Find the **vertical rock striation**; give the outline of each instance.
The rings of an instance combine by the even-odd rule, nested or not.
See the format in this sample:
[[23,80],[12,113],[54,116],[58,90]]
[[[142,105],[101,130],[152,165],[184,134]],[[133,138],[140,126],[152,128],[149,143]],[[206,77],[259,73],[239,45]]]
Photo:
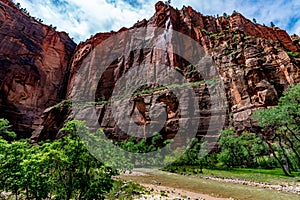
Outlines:
[[[244,131],[255,131],[257,126],[250,116],[255,110],[276,105],[283,91],[290,85],[300,82],[300,61],[299,56],[291,56],[291,52],[295,54],[300,53],[299,39],[296,35],[293,40],[285,31],[278,28],[273,28],[254,23],[247,19],[241,14],[236,12],[227,17],[219,17],[205,16],[189,7],[183,7],[180,11],[159,1],[155,6],[156,13],[151,19],[138,22],[131,29],[122,28],[119,32],[141,27],[150,27],[169,28],[189,36],[200,44],[213,59],[224,82],[228,104],[226,125],[232,124],[238,133]],[[111,65],[99,83],[96,96],[100,99],[109,100],[113,89],[118,79],[125,74],[128,69],[139,64],[141,60],[149,64],[157,62],[163,56],[153,50],[142,52],[128,52],[117,62]],[[139,124],[143,124],[153,106],[151,100],[154,96],[162,100],[159,102],[167,110],[168,114],[165,127],[161,132],[168,138],[172,138],[179,128],[177,123],[179,119],[178,100],[171,95],[163,91],[156,91],[149,96],[149,94],[139,95],[135,101],[134,106],[140,105],[139,109],[140,116],[134,118]],[[99,33],[78,46],[74,55],[71,65],[72,73],[69,83],[68,98],[72,97],[71,93],[76,72],[81,65],[83,59],[100,43],[116,33]],[[210,107],[210,95],[205,85],[194,89],[198,95],[201,112],[198,136],[205,135],[211,119],[209,111]],[[111,108],[107,105],[100,105],[99,122],[112,137],[120,138],[120,131],[113,119]],[[183,74],[191,76],[190,81],[195,81],[196,74],[192,72],[188,63],[178,56],[169,54],[169,64],[173,69],[178,68]],[[173,47],[166,44],[167,50],[171,52]],[[142,89],[148,90],[155,86],[149,86]],[[119,41],[114,42],[112,46],[117,46]]]
[[40,118],[44,110],[48,107],[57,103],[65,96],[64,85],[64,77],[67,72],[67,67],[76,45],[65,32],[57,32],[52,28],[40,23],[21,10],[10,1],[6,0],[0,2],[0,94],[0,110],[1,108],[0,116],[9,119],[20,137],[30,137],[32,132],[40,122]]
[[[29,16],[18,10],[10,1],[5,0],[0,3],[0,51],[1,117],[5,117],[14,123],[17,131],[27,137],[32,130],[36,130],[33,137],[34,141],[56,137],[57,133],[70,113],[68,109],[70,103],[52,106],[63,99],[72,100],[74,84],[79,71],[85,71],[89,74],[96,74],[98,69],[92,69],[84,61],[98,45],[115,35],[121,33],[126,37],[126,31],[144,27],[155,27],[165,29],[170,32],[177,31],[188,36],[201,45],[214,61],[220,76],[223,81],[228,104],[226,126],[233,125],[236,132],[249,131],[255,131],[257,126],[250,116],[255,110],[276,105],[284,90],[290,85],[300,83],[300,38],[295,35],[291,37],[284,30],[268,27],[252,22],[239,13],[235,12],[231,15],[218,17],[206,16],[189,7],[183,7],[180,11],[159,1],[155,6],[155,14],[148,20],[144,19],[130,28],[122,28],[118,32],[104,33],[99,33],[78,45],[74,51],[75,45],[64,32],[58,33],[51,28],[41,24]],[[126,52],[126,46],[120,41],[110,41],[109,46],[117,47],[124,50],[123,55],[112,62],[97,83],[93,83],[92,87],[97,88],[94,100],[99,103],[97,109],[99,116],[99,123],[112,138],[120,138],[127,137],[125,133],[121,131],[114,120],[112,109],[108,103],[100,103],[109,101],[117,81],[132,68],[141,64],[150,65],[154,63],[161,62],[183,74],[191,82],[200,82],[204,80],[187,61],[179,56],[171,53],[175,47],[161,41],[151,41],[166,47],[165,52],[154,49]],[[178,98],[168,91],[156,89],[161,85],[146,85],[137,89],[138,93],[146,90],[151,93],[142,93],[132,99],[131,110],[130,114],[135,123],[143,126],[151,121],[151,110],[160,108],[167,111],[165,124],[161,132],[165,138],[173,138],[177,133],[179,128],[178,124],[183,110],[179,108]],[[200,110],[198,136],[206,135],[209,126],[214,124],[211,114],[211,96],[207,84],[193,87],[197,96]],[[92,82],[88,75],[82,84],[82,90],[93,91],[85,86]],[[192,46],[185,46],[184,50],[189,53]],[[108,50],[103,55],[107,57],[112,53]],[[137,74],[136,78],[140,76],[148,76],[144,74]]]

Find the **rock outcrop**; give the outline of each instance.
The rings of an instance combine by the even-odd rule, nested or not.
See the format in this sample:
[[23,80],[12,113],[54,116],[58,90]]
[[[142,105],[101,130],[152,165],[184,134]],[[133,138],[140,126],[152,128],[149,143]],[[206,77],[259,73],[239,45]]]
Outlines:
[[[142,27],[148,27],[169,28],[187,35],[202,45],[206,52],[210,54],[213,59],[224,82],[226,94],[228,102],[226,126],[233,125],[238,133],[245,131],[255,131],[257,127],[251,116],[255,110],[276,105],[283,91],[290,85],[300,82],[300,74],[299,45],[299,40],[296,36],[292,39],[284,30],[265,26],[251,22],[239,13],[235,12],[231,16],[219,17],[205,16],[189,7],[178,10],[159,1],[155,6],[156,12],[151,19],[138,22],[131,29],[122,28],[119,32]],[[180,117],[177,99],[170,94],[164,91],[153,90],[152,94],[141,94],[133,100],[133,117],[136,124],[143,126],[151,121],[148,117],[151,110],[156,108],[151,99],[161,99],[156,104],[162,105],[168,114],[165,125],[161,132],[167,138],[172,138],[177,132],[179,128],[178,123]],[[142,62],[155,63],[161,59],[161,55],[153,50],[142,52],[128,52],[118,61],[112,64],[102,77],[97,87],[96,101],[100,100],[109,101],[115,85],[119,78],[125,74],[127,70],[134,66],[138,65]],[[94,48],[106,39],[118,33],[99,33],[77,47],[71,65],[71,73],[68,90],[68,98],[73,98],[71,93],[76,75],[84,59]],[[201,112],[198,136],[205,135],[212,118],[209,113],[210,95],[206,86],[200,86],[195,89],[198,95]],[[108,135],[118,138],[122,134],[115,121],[109,104],[98,106],[99,116],[99,123],[104,128]],[[170,67],[179,69],[186,76],[196,77],[189,68],[189,63],[173,55],[168,55]],[[156,86],[146,86],[140,90],[151,90]],[[165,44],[169,53],[174,47]],[[111,46],[118,46],[120,41],[115,41]],[[97,71],[86,71],[92,75]],[[191,81],[200,81],[199,77]]]
[[[48,138],[54,138],[69,114],[69,104],[53,105],[66,96],[66,100],[71,100],[74,95],[73,89],[79,71],[84,71],[91,75],[97,73],[96,69],[89,68],[89,64],[85,60],[97,46],[116,34],[143,27],[156,27],[170,31],[174,30],[186,35],[201,45],[214,61],[225,88],[225,92],[228,104],[226,110],[227,116],[225,126],[233,125],[238,133],[245,131],[255,131],[257,126],[250,116],[255,110],[276,105],[284,90],[290,85],[300,82],[300,39],[297,35],[290,37],[284,30],[265,26],[252,22],[239,13],[235,12],[230,16],[223,16],[219,17],[205,16],[189,7],[183,7],[180,11],[159,1],[155,6],[156,12],[152,18],[136,23],[132,28],[122,28],[117,32],[99,33],[77,46],[73,55],[74,44],[65,33],[58,33],[46,26],[42,25],[23,13],[15,12],[16,8],[9,3],[0,3],[1,36],[0,57],[1,99],[0,103],[3,108],[3,116],[9,116],[10,120],[16,124],[19,131],[35,129],[33,142]],[[191,82],[200,82],[204,80],[185,59],[170,53],[175,47],[169,44],[161,44],[166,47],[165,52],[161,52],[151,49],[140,51],[126,52],[116,60],[111,63],[98,82],[92,86],[96,91],[95,97],[97,113],[99,117],[98,121],[108,135],[113,138],[122,138],[127,137],[126,133],[122,132],[114,119],[114,111],[109,103],[116,83],[129,70],[134,66],[161,62],[184,75]],[[165,138],[173,138],[178,132],[181,115],[184,111],[179,106],[178,98],[168,91],[155,84],[142,86],[136,89],[137,94],[132,99],[129,114],[136,125],[143,126],[150,123],[151,110],[160,108],[166,110],[165,123],[161,132]],[[211,96],[208,83],[197,86],[193,86],[199,103],[200,112],[197,136],[206,135],[209,125],[215,125],[211,112]],[[86,84],[82,83],[81,89],[88,92],[92,90],[86,86],[91,86],[90,76],[85,76]],[[118,47],[126,49],[121,40],[111,42],[108,46]],[[101,56],[107,56],[113,53],[108,50]],[[42,111],[49,106],[53,106],[45,111],[41,118]],[[147,74],[137,74],[133,79]],[[185,52],[189,51],[190,46],[185,46]],[[40,125],[38,129],[32,125],[36,123]],[[123,112],[122,108],[117,112]],[[139,137],[145,137],[142,133]]]
[[68,72],[68,64],[72,55],[76,45],[65,32],[57,32],[51,27],[42,24],[12,3],[11,1],[5,0],[0,2],[0,103],[0,116],[9,119],[16,131],[20,137],[30,137],[32,133],[40,123],[42,113],[47,108],[54,105],[63,99],[66,92],[65,84],[66,86],[65,78]]

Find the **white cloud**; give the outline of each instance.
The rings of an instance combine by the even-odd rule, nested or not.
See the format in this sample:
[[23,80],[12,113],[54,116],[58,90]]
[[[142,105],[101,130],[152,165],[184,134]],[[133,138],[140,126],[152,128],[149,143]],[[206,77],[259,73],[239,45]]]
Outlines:
[[[83,41],[92,35],[98,32],[107,32],[111,30],[118,30],[123,27],[131,27],[137,20],[141,20],[144,18],[149,18],[154,12],[154,6],[150,4],[146,4],[139,8],[135,8],[123,1],[117,1],[115,5],[104,0],[90,0],[86,1],[78,0],[70,0],[66,1],[62,0],[50,0],[46,1],[42,0],[15,0],[18,2],[29,11],[32,16],[40,18],[48,25],[52,24],[57,27],[59,31],[66,31],[78,42]],[[59,6],[54,2],[58,2]],[[66,3],[59,3],[61,2],[68,2]]]
[[[21,6],[27,8],[31,15],[42,19],[47,24],[52,24],[58,28],[58,30],[67,32],[78,42],[83,41],[92,35],[98,32],[107,32],[111,30],[118,30],[123,27],[131,27],[137,20],[148,19],[153,15],[155,11],[154,6],[157,0],[152,0],[148,1],[144,0],[130,0],[131,4],[126,0],[64,0],[14,0],[22,5]],[[196,10],[206,15],[221,15],[225,12],[231,14],[234,9],[238,11],[250,19],[256,18],[257,22],[269,25],[271,21],[281,28],[286,30],[291,34],[295,33],[300,34],[300,0],[289,0],[291,1],[280,0],[276,1],[270,0],[259,1],[255,0],[247,0],[243,1],[237,0],[206,0],[202,1],[196,0],[173,0],[171,5],[180,9],[184,5],[190,5]],[[136,2],[137,6],[132,6],[132,2]]]
[[293,28],[291,33],[294,33],[300,36],[300,20],[295,24],[294,28]]

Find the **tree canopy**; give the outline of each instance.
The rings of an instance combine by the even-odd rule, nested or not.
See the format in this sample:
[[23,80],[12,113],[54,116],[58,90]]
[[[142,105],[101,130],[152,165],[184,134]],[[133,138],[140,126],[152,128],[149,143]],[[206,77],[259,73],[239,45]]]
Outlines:
[[297,170],[300,165],[300,84],[296,84],[298,85],[291,86],[285,91],[279,101],[278,105],[272,108],[260,110],[254,113],[254,117],[262,128],[265,136],[265,140],[268,144],[270,149],[282,168],[286,175],[290,175],[292,170]]
[[[118,171],[102,163],[89,153],[84,144],[77,134],[77,128],[89,134],[84,122],[73,120],[67,123],[63,130],[67,135],[60,139],[53,141],[46,141],[39,144],[31,145],[27,140],[9,141],[0,138],[0,191],[12,192],[15,196],[15,200],[24,196],[28,199],[43,199],[47,198],[60,199],[104,199],[104,195],[112,188],[113,181],[111,177],[118,174]],[[6,133],[9,126],[6,120],[0,120],[1,124],[0,131]]]

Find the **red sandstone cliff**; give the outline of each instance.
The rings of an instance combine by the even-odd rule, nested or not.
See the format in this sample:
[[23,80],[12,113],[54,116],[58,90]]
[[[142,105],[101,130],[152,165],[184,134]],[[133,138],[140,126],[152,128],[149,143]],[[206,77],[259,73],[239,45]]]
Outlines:
[[35,124],[40,124],[40,117],[44,110],[60,101],[64,96],[64,77],[67,71],[68,64],[76,45],[65,32],[57,32],[52,28],[42,24],[17,8],[14,4],[7,0],[0,2],[0,101],[0,116],[9,119],[20,136],[28,138],[36,127]]
[[[276,105],[279,98],[288,85],[300,82],[300,61],[299,56],[294,57],[287,54],[292,52],[296,54],[300,52],[299,43],[299,38],[295,36],[293,40],[285,31],[278,28],[273,28],[254,23],[247,19],[239,13],[235,13],[228,17],[219,17],[205,16],[189,7],[177,10],[159,1],[155,6],[156,12],[151,19],[139,22],[129,29],[144,27],[158,27],[165,28],[168,19],[173,29],[189,36],[198,42],[212,57],[224,82],[228,104],[226,125],[232,124],[238,133],[245,130],[253,131],[257,128],[255,123],[251,118],[252,113],[257,109]],[[152,51],[143,52],[135,52],[111,65],[99,83],[102,89],[97,90],[99,99],[109,100],[115,84],[119,77],[123,75],[119,73],[136,65],[142,60],[153,64],[161,58]],[[68,88],[68,98],[72,97],[71,93],[76,75],[84,58],[99,44],[116,33],[100,33],[77,46],[71,65],[71,75]],[[168,114],[165,127],[162,131],[167,137],[173,137],[179,127],[176,122],[179,118],[176,100],[172,102],[172,98],[166,96],[166,92],[156,92],[150,95],[164,98],[163,102]],[[101,105],[98,109],[100,118],[99,122],[112,137],[119,137],[120,131],[112,117],[110,105]],[[188,71],[188,64],[176,56],[169,55],[170,61],[170,66],[174,68],[178,67],[185,75]],[[211,115],[203,114],[198,131],[198,135],[205,135],[211,119]],[[210,96],[207,92],[205,87],[198,87],[197,91],[199,95],[199,100],[206,105],[210,105]],[[141,95],[137,98],[143,98],[142,102],[137,100],[141,105],[145,116],[149,114],[152,105],[144,99],[149,99],[149,95]],[[209,113],[208,109],[205,105],[201,108],[204,113]],[[118,46],[120,41],[112,41],[111,46]],[[123,27],[119,32],[129,30]],[[166,45],[170,51],[174,47]],[[97,72],[91,72],[86,69],[88,73],[92,74]]]
[[[300,82],[300,61],[299,56],[290,56],[300,54],[300,45],[298,36],[291,37],[283,30],[253,23],[237,12],[228,17],[219,17],[205,16],[189,7],[183,7],[180,11],[159,1],[155,6],[156,11],[152,19],[140,21],[131,28],[122,28],[119,32],[141,27],[155,27],[166,28],[166,23],[174,30],[187,35],[199,43],[214,60],[225,87],[226,97],[228,101],[226,125],[232,124],[238,133],[244,130],[254,131],[257,127],[255,123],[251,118],[252,113],[257,109],[276,105],[279,98],[288,85]],[[26,127],[36,128],[32,124],[41,116],[42,110],[60,100],[59,92],[67,95],[67,99],[71,99],[75,78],[84,60],[96,46],[117,33],[99,33],[77,46],[68,68],[67,64],[71,56],[74,45],[64,33],[58,33],[46,26],[39,24],[31,18],[19,12],[12,5],[5,3],[0,3],[0,10],[1,30],[0,40],[3,44],[0,48],[1,86],[2,98],[1,102],[5,115],[10,117],[10,120],[19,125],[18,129],[22,130]],[[111,64],[109,68],[104,74],[98,85],[92,85],[98,88],[96,98],[109,100],[116,81],[130,68],[142,62],[153,63],[161,59],[161,54],[152,49],[142,52],[126,52],[120,60]],[[152,105],[151,100],[153,96],[157,97],[168,112],[167,118],[163,134],[167,137],[173,137],[178,130],[178,121],[180,117],[176,98],[164,91],[157,91],[151,94],[143,94],[134,99],[136,104],[144,116],[148,115]],[[69,113],[67,102],[59,106],[51,107],[45,111],[39,127],[34,134],[34,140],[37,141],[50,136],[54,138]],[[210,96],[206,86],[199,86],[196,90],[202,110],[198,135],[205,135],[211,119],[209,110]],[[118,137],[121,133],[112,118],[111,109],[108,104],[98,106],[100,125],[113,137]],[[189,68],[189,64],[177,56],[168,54],[168,63],[172,68],[176,68],[191,79],[199,79]],[[125,49],[120,41],[112,41],[111,45]],[[86,66],[85,70],[90,74],[97,73]],[[142,123],[142,118],[137,117],[135,121]],[[165,45],[169,51],[174,47]],[[86,89],[83,82],[82,88],[89,91],[91,87]],[[65,73],[71,75],[64,77]],[[89,82],[89,76],[85,80]],[[1,48],[5,46],[10,48]],[[14,48],[18,44],[18,48]]]

